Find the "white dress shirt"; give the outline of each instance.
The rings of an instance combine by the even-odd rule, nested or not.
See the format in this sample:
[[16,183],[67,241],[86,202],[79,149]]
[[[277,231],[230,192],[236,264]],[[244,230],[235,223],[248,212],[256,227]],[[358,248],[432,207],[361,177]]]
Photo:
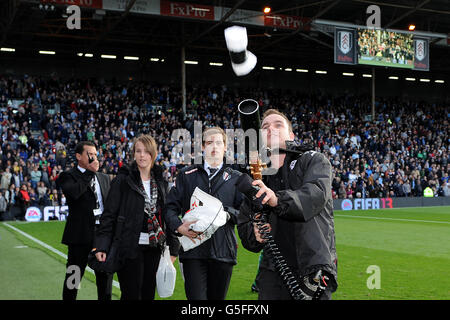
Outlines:
[[[98,179],[96,175],[94,175],[95,183],[95,189],[99,203],[100,208],[100,212],[102,212],[103,214],[104,208],[104,207],[102,199],[102,195],[100,185]],[[77,168],[83,173],[87,170],[83,168],[78,165]]]
[[210,171],[209,168],[217,169],[217,170],[214,174],[213,176],[209,177],[209,178],[210,180],[214,178],[214,177],[219,171],[222,167],[223,166],[223,162],[217,167],[215,168],[209,165],[205,159],[204,164],[204,168],[208,175],[208,176],[210,175]]

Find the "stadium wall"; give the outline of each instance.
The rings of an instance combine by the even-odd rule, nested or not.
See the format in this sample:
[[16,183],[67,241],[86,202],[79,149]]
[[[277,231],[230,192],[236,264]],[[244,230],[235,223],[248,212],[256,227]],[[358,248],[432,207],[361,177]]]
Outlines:
[[429,198],[423,197],[398,197],[396,198],[371,198],[343,199],[339,199],[333,200],[333,206],[334,210],[356,210],[379,209],[399,208],[408,207],[417,207],[440,206],[450,206],[450,197],[433,197]]

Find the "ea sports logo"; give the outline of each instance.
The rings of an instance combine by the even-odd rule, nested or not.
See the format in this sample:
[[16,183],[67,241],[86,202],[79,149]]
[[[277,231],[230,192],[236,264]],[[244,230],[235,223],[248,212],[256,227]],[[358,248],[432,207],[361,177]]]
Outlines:
[[342,201],[341,206],[342,210],[352,210],[353,206],[353,204],[351,200],[347,199],[346,199]]
[[26,220],[30,222],[36,222],[41,220],[42,216],[40,209],[36,207],[29,207],[26,212],[25,217]]

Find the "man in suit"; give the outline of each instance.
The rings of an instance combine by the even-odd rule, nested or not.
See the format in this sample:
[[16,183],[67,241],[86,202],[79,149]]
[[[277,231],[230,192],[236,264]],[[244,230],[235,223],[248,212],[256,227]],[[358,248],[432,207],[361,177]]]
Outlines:
[[[66,274],[63,290],[63,300],[76,300],[78,289],[78,285],[81,281],[87,264],[89,252],[92,250],[95,231],[99,224],[100,218],[103,211],[103,202],[106,198],[110,187],[110,180],[108,175],[97,172],[99,168],[99,163],[97,159],[97,151],[95,145],[90,142],[80,142],[75,149],[75,154],[78,164],[77,166],[65,172],[61,173],[57,180],[67,200],[67,204],[69,208],[69,214],[66,221],[65,229],[63,234],[62,243],[68,246],[68,254]],[[96,272],[96,279],[98,298],[100,300],[110,300],[112,289],[112,274]]]

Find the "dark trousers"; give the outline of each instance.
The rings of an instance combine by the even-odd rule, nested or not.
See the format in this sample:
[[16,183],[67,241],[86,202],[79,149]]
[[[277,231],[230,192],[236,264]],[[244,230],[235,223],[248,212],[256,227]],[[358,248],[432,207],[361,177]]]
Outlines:
[[225,300],[232,274],[233,264],[221,262],[215,260],[201,259],[187,259],[182,261],[183,274],[185,279],[185,289],[187,300]]
[[124,264],[124,265],[117,273],[121,291],[121,300],[154,300],[155,296],[156,282],[156,274],[161,256],[161,250],[158,248],[154,248],[147,246],[139,246],[138,256],[133,259],[127,259]]
[[27,207],[25,204],[21,204],[19,205],[20,213],[19,218],[21,221],[25,221],[26,220],[25,218]]
[[[92,250],[92,245],[68,245],[68,257],[66,267],[66,274],[63,289],[63,300],[76,300],[78,290],[76,284],[80,282],[84,274],[88,259],[89,252]],[[111,300],[113,274],[109,274],[95,271],[97,290],[98,300]]]
[[[259,289],[259,293],[258,300],[292,300],[291,296],[288,289],[283,282],[283,281],[277,272],[266,269],[260,269],[256,279],[256,283]],[[331,300],[331,292],[327,289],[323,294],[319,300]]]

